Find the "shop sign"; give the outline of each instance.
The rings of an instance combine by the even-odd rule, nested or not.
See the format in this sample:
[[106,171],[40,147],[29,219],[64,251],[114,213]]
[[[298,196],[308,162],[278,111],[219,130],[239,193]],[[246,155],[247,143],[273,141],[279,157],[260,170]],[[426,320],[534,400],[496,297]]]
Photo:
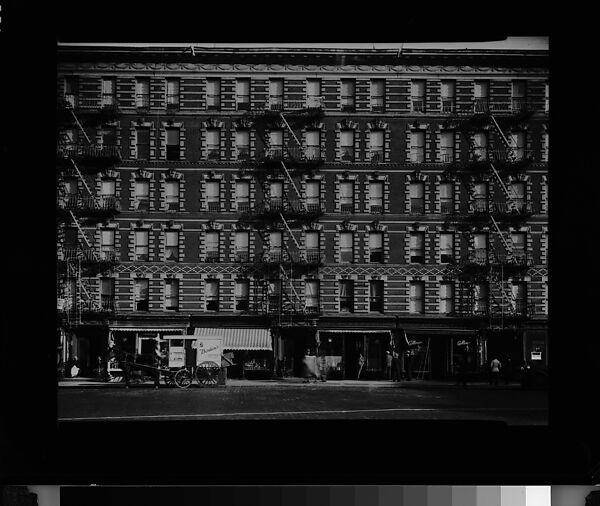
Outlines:
[[531,360],[542,360],[542,352],[540,351],[532,351],[531,354]]
[[185,353],[184,348],[180,347],[171,347],[169,350],[169,367],[185,367]]
[[222,339],[220,338],[200,337],[191,346],[196,349],[196,365],[203,363],[201,362],[211,361],[219,365],[221,364],[222,346]]

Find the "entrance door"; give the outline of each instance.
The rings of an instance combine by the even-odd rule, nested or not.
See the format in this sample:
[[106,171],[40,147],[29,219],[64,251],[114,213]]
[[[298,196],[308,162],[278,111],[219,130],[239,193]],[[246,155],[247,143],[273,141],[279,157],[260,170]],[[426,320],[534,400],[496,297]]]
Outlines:
[[149,365],[153,365],[154,354],[155,352],[156,342],[154,338],[140,338],[140,354],[138,358],[138,362]]
[[364,337],[350,334],[345,334],[344,339],[345,355],[344,359],[345,367],[345,379],[356,379],[358,372],[358,360],[361,353],[365,357],[364,341]]

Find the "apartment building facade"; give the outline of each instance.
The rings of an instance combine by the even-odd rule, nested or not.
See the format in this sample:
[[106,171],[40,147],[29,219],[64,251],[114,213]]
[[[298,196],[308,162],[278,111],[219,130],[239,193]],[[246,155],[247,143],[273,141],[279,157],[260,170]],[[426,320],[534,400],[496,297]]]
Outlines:
[[404,340],[390,330],[400,325],[407,333],[413,370],[425,378],[450,378],[460,357],[482,374],[493,355],[519,366],[525,359],[547,364],[547,240],[549,127],[548,51],[305,49],[59,45],[57,82],[58,300],[59,359],[66,365],[76,357],[84,371],[92,371],[114,343],[144,355],[168,334],[220,334],[243,366],[233,373],[300,374],[300,360],[308,348],[319,355],[330,377],[355,378],[359,354],[366,358],[364,377],[381,378],[385,350],[400,349]]

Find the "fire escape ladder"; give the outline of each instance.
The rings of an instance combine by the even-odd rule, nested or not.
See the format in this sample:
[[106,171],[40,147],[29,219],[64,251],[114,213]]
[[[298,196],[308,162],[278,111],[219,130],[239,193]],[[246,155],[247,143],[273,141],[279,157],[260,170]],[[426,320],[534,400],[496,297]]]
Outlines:
[[302,149],[302,145],[301,143],[295,134],[293,130],[287,121],[283,113],[280,113],[280,116],[285,125],[290,132],[297,145],[300,150]]
[[503,145],[506,150],[509,161],[514,162],[516,159],[516,154],[514,150],[512,145],[500,127],[497,121],[494,116],[490,114],[491,120],[500,138]]
[[[301,308],[302,299],[296,290],[293,283],[293,279],[286,272],[283,266],[280,265],[280,272],[282,283],[282,294],[286,297],[292,308],[295,312]],[[284,283],[288,283],[291,292],[284,290]]]
[[516,302],[511,291],[508,290],[503,282],[503,280],[499,278],[497,274],[492,273],[491,278],[498,288],[502,295],[502,301],[498,301],[496,297],[490,289],[490,294],[495,304],[503,310],[506,306],[508,314],[514,314],[516,306]]
[[507,239],[504,235],[499,227],[498,223],[492,215],[489,216],[494,226],[493,230],[498,236],[501,240],[507,254],[507,258],[511,259],[513,251],[512,245]]
[[295,246],[296,246],[297,250],[299,253],[300,258],[303,262],[305,259],[304,254],[301,247],[296,238],[293,232],[289,226],[282,213],[279,213],[280,217],[281,220],[286,230],[292,239]]
[[71,114],[73,117],[76,123],[83,134],[89,146],[92,144],[85,130],[78,119],[73,109],[70,109]]
[[304,211],[306,210],[304,201],[303,200],[301,194],[284,162],[280,161],[281,165],[287,178],[291,184],[295,194],[300,204],[300,210]]
[[74,168],[77,175],[82,182],[85,188],[89,195],[93,198],[95,204],[96,202],[97,204],[96,199],[82,174],[74,160],[71,158],[70,160]]
[[505,196],[508,208],[512,212],[518,211],[517,205],[510,194],[511,193],[504,183],[497,170],[491,162],[490,166],[495,177],[499,184],[501,189]]

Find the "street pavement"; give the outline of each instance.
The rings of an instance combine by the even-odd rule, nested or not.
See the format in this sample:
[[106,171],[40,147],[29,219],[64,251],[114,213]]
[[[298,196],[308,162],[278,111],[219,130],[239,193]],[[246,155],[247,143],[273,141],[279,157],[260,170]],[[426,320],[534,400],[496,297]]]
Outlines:
[[382,381],[330,381],[305,384],[297,377],[277,381],[253,381],[228,379],[226,386],[204,387],[194,384],[186,390],[162,386],[154,390],[152,383],[135,384],[126,389],[123,383],[104,383],[74,379],[59,382],[58,395],[58,417],[64,421],[128,421],[246,419],[374,419],[503,421],[511,425],[546,425],[548,415],[548,393],[543,390],[522,390],[518,384],[492,386],[486,383],[471,383],[465,387],[449,382],[416,381],[395,383]]

